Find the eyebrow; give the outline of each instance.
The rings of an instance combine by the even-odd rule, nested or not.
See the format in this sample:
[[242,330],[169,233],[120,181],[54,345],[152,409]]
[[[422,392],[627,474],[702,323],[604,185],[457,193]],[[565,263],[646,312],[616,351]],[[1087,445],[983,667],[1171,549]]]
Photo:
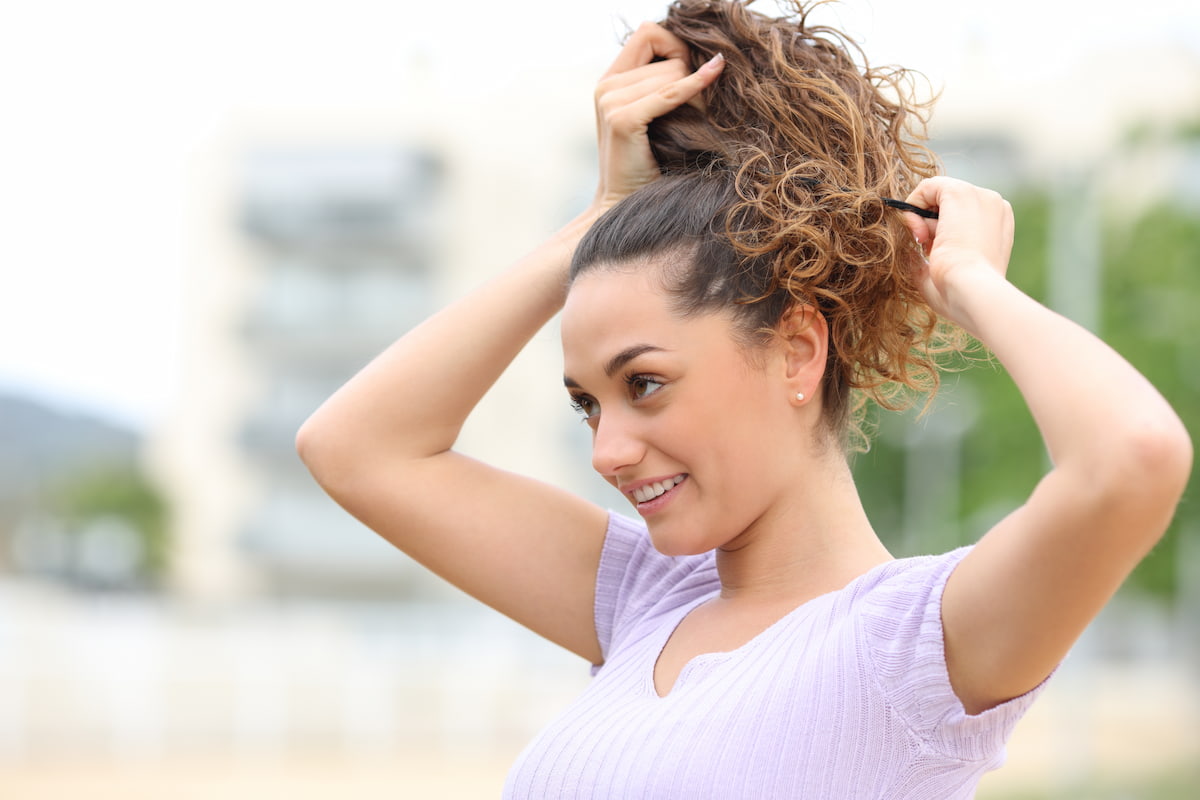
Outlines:
[[[604,374],[610,378],[619,370],[631,361],[639,356],[649,352],[667,352],[664,348],[649,344],[636,344],[622,350],[613,356],[604,366]],[[579,383],[567,376],[563,376],[564,385],[569,388],[582,388]]]

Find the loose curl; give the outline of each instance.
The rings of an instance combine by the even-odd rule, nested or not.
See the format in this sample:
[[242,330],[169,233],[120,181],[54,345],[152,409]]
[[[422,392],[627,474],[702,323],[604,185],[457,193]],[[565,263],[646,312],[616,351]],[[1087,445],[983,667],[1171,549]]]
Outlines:
[[704,94],[704,111],[688,104],[654,121],[648,134],[663,177],[625,198],[594,225],[575,252],[570,279],[587,270],[650,260],[663,269],[665,287],[682,315],[730,310],[747,341],[766,342],[786,312],[798,304],[817,306],[829,325],[829,355],[822,388],[826,423],[853,449],[866,449],[863,413],[867,398],[888,409],[905,408],[916,393],[933,392],[939,385],[937,355],[960,347],[924,301],[915,280],[913,238],[897,211],[884,205],[883,197],[902,198],[923,178],[938,173],[936,158],[923,144],[928,104],[911,100],[912,74],[901,68],[870,68],[856,45],[834,28],[807,24],[814,5],[795,0],[789,15],[774,19],[747,8],[754,0],[676,0],[662,25],[688,45],[694,67],[721,52],[727,61],[721,76]]

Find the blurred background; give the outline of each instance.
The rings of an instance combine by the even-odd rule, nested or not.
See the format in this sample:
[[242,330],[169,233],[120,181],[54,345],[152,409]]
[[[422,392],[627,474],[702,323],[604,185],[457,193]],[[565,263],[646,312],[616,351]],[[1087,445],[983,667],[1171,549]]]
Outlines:
[[[583,208],[595,182],[591,92],[629,25],[663,16],[663,0],[391,2],[376,0],[65,1],[4,5],[0,33],[0,230],[0,795],[11,797],[496,797],[508,766],[529,738],[587,682],[587,665],[443,585],[349,518],[317,489],[293,454],[293,433],[310,411],[388,342],[516,257]],[[876,62],[918,68],[941,97],[930,133],[949,173],[997,188],[1012,200],[1019,224],[1010,276],[1034,296],[1100,334],[1153,379],[1195,431],[1200,418],[1200,10],[1191,0],[1147,0],[1101,12],[1096,3],[845,2],[813,15],[847,30]],[[1012,740],[1008,767],[984,780],[981,798],[1193,798],[1200,789],[1200,509],[1192,489],[1169,533],[1079,644]],[[875,447],[856,461],[865,500],[881,535],[897,555],[942,550],[974,539],[1027,495],[1047,464],[1033,425],[1002,369],[989,362],[951,376],[931,415],[881,415]],[[462,450],[621,508],[624,502],[589,472],[587,434],[563,398],[555,325],[542,332],[477,410],[462,438]]]

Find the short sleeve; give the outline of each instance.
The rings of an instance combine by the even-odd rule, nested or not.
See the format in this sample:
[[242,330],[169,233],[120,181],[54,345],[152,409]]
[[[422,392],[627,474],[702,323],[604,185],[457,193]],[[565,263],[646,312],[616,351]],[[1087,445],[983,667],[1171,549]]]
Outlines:
[[918,565],[888,578],[868,596],[864,617],[866,644],[880,689],[913,733],[933,749],[949,757],[973,761],[1002,757],[1004,745],[1016,724],[1043,690],[1046,682],[1023,695],[975,715],[968,715],[952,688],[946,664],[941,609],[942,596],[947,579],[971,547],[963,547],[942,556],[915,559]]
[[[595,626],[602,653],[605,659],[633,625],[656,606],[690,585],[699,585],[695,579],[697,573],[712,565],[712,554],[680,557],[665,556],[655,550],[645,525],[610,511],[608,525],[597,574],[594,611]],[[593,665],[593,675],[602,665]]]

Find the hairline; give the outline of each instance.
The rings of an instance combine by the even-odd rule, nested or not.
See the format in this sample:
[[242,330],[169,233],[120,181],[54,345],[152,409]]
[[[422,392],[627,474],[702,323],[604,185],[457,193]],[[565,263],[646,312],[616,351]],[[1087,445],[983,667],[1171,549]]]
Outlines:
[[682,292],[676,287],[684,282],[685,273],[694,268],[700,247],[700,241],[671,243],[623,260],[604,259],[593,261],[579,267],[569,279],[567,287],[568,293],[578,278],[592,272],[635,273],[645,269],[659,290],[667,299],[670,312],[681,320],[710,315],[726,315],[730,324],[734,340],[750,357],[759,352],[770,342],[774,332],[745,325],[736,306],[713,302],[693,309],[687,308],[682,298]]

